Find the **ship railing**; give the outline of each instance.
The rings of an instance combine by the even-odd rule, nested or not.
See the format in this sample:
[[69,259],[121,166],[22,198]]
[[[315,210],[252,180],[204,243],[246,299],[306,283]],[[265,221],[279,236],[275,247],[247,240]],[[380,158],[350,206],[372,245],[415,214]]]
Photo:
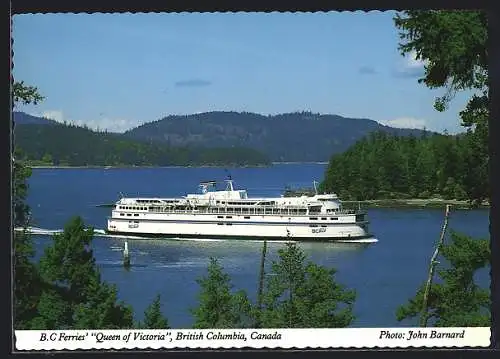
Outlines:
[[[299,216],[324,216],[347,215],[363,214],[366,212],[363,211],[347,209],[339,209],[332,212],[325,213],[321,212],[305,212],[305,207],[276,207],[270,206],[258,208],[254,207],[244,207],[230,208],[221,206],[207,207],[196,209],[197,208],[178,209],[155,207],[150,207],[149,213],[187,214],[210,214],[233,215],[276,215]],[[152,208],[156,208],[153,211]]]

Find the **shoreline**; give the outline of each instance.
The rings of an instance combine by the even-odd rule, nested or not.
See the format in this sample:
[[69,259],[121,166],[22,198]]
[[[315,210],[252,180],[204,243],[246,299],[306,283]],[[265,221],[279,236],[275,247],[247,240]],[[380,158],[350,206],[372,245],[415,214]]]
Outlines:
[[274,165],[291,165],[310,164],[325,165],[329,162],[272,162],[268,164],[242,165],[229,164],[211,165],[207,164],[203,165],[179,165],[159,166],[155,165],[147,166],[123,165],[104,166],[102,165],[74,166],[58,165],[60,166],[50,165],[29,165],[30,168],[35,169],[125,169],[123,168],[132,169],[157,168],[222,168],[226,167],[237,168],[260,168],[271,167]]
[[165,168],[260,168],[269,167],[273,165],[231,165],[189,165],[181,166],[183,165],[160,166],[134,166],[130,165],[116,166],[100,166],[96,165],[82,166],[61,166],[39,165],[27,165],[33,169],[142,169]]
[[411,198],[409,199],[381,199],[375,200],[353,201],[341,201],[345,204],[351,204],[355,206],[360,205],[365,208],[386,208],[390,209],[405,208],[430,208],[439,209],[443,208],[447,205],[449,205],[456,210],[485,209],[491,208],[489,202],[485,201],[476,207],[472,206],[468,200],[450,200],[434,198],[424,199]]
[[304,162],[300,161],[294,162],[296,161],[272,161],[271,164],[274,165],[284,164],[286,165],[291,164],[295,165],[300,164],[311,164],[326,165],[330,162],[326,161],[306,161]]

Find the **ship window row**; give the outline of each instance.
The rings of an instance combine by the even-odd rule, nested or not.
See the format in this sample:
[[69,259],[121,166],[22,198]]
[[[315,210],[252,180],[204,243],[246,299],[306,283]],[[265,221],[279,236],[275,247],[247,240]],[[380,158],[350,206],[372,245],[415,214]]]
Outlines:
[[[290,209],[286,208],[248,208],[228,207],[226,208],[214,207],[206,209],[199,209],[195,211],[198,213],[227,214],[243,214],[241,215],[250,214],[255,214],[253,215],[262,214],[287,215],[307,215],[307,209],[303,208],[294,208]],[[191,212],[193,209],[186,208],[150,207],[150,212]]]
[[[262,214],[289,215],[304,215],[308,212],[304,209],[277,209],[265,208],[267,209],[259,208],[229,208],[226,210],[222,210],[219,208],[212,208],[207,212],[212,213],[221,213],[248,214],[253,214],[257,215]],[[151,207],[151,212],[169,212],[169,210],[163,209],[160,207]],[[133,216],[137,217],[140,215],[136,213],[134,214],[129,213],[125,214],[120,212],[119,216]],[[310,220],[318,220],[318,217],[310,217]],[[338,217],[330,217],[330,220],[338,220]],[[357,220],[362,221],[364,217],[358,217]],[[327,217],[321,217],[321,220],[327,220]],[[250,216],[245,216],[244,219],[250,219]],[[216,218],[223,218],[225,217],[220,215]],[[226,216],[226,218],[232,218],[232,216]],[[129,209],[131,207],[124,207]]]
[[216,204],[236,205],[254,205],[258,202],[251,202],[247,201],[243,202],[225,201],[223,201],[218,200],[217,199]]
[[142,207],[134,206],[118,206],[119,209],[132,210],[148,210],[148,207],[144,207],[140,206]]
[[230,207],[226,208],[210,208],[208,212],[211,213],[221,213],[244,214],[266,214],[287,215],[303,215],[307,214],[307,209],[301,209],[295,208],[291,209],[283,208],[233,208]]

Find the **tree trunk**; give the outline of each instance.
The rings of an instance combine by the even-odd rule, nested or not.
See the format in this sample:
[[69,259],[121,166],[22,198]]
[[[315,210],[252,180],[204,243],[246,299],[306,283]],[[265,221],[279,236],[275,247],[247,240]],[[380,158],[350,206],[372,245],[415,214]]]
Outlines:
[[445,235],[448,224],[450,208],[450,205],[446,205],[445,220],[442,228],[441,235],[439,241],[431,258],[428,277],[424,293],[423,299],[422,310],[420,318],[420,327],[427,327],[428,315],[428,298],[429,292],[431,287],[434,274],[435,267],[437,263],[436,259],[439,253],[439,251],[444,242]]

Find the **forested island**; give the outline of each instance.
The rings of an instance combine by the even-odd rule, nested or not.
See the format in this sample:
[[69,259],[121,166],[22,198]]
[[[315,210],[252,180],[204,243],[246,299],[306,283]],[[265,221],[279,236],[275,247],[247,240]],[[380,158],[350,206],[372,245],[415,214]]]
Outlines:
[[88,166],[264,166],[270,164],[269,158],[256,150],[241,147],[221,148],[204,148],[191,146],[173,147],[166,144],[140,142],[124,137],[120,134],[97,131],[69,124],[62,124],[52,121],[48,124],[16,124],[15,129],[15,142],[19,150],[17,155],[26,160],[33,166],[69,166],[73,167]]
[[488,154],[487,144],[483,137],[476,132],[470,131],[460,135],[436,134],[426,134],[419,138],[412,136],[404,137],[377,132],[365,137],[344,153],[332,156],[325,174],[325,178],[319,187],[320,191],[337,192],[342,199],[359,201],[383,199],[441,199],[463,201],[471,201],[478,205],[489,198],[489,176],[487,164]]

